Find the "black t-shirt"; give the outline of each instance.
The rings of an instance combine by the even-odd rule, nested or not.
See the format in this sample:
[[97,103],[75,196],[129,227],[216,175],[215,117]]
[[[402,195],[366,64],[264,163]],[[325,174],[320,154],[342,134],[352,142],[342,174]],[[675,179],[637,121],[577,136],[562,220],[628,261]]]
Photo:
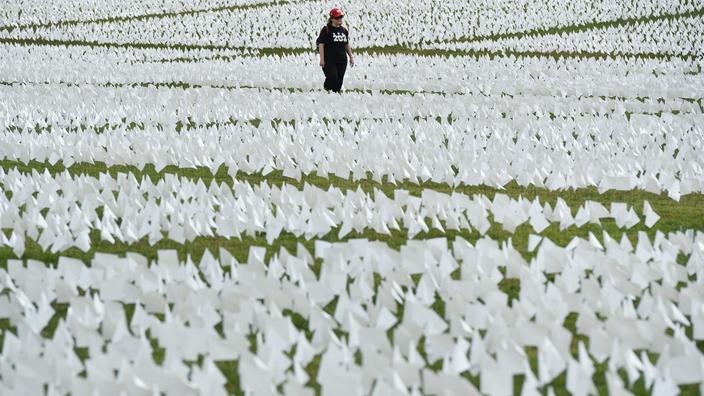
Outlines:
[[316,46],[320,44],[325,44],[324,50],[325,56],[325,62],[338,63],[346,63],[347,61],[345,48],[349,41],[349,34],[346,28],[342,27],[337,28],[330,26],[326,26],[321,31],[316,42]]

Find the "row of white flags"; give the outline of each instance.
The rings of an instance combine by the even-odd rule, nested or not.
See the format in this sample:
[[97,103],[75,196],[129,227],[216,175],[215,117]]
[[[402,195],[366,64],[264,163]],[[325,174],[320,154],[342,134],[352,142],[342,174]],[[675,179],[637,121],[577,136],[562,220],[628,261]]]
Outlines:
[[656,193],[665,192],[672,198],[704,190],[702,116],[697,104],[680,99],[671,101],[672,112],[655,111],[658,101],[631,107],[637,101],[608,103],[598,98],[563,98],[544,96],[473,95],[468,106],[468,95],[389,95],[356,92],[330,98],[322,92],[214,88],[182,89],[152,87],[66,86],[37,84],[0,86],[5,99],[0,105],[0,159],[70,164],[103,162],[109,166],[154,164],[158,171],[171,164],[183,168],[203,166],[215,173],[223,164],[232,177],[239,171],[266,174],[276,169],[297,180],[303,174],[332,175],[359,180],[371,173],[373,180],[403,181],[429,181],[450,184],[503,186],[510,182],[555,190],[597,186],[600,191],[641,189]]
[[229,238],[263,235],[270,244],[284,231],[309,240],[331,234],[343,238],[353,231],[360,233],[370,230],[380,234],[390,235],[393,230],[404,230],[410,239],[422,232],[455,230],[485,234],[493,223],[512,234],[521,224],[528,224],[534,232],[540,233],[553,223],[558,223],[560,229],[600,223],[606,219],[613,220],[618,228],[628,229],[642,222],[650,228],[660,219],[647,200],[637,210],[628,204],[613,202],[607,207],[596,201],[586,201],[577,208],[570,208],[562,198],[557,198],[554,206],[539,199],[512,198],[499,192],[491,200],[483,195],[447,194],[425,188],[419,197],[410,195],[408,191],[397,189],[391,198],[377,189],[372,195],[359,189],[346,191],[331,187],[326,190],[306,183],[301,190],[290,184],[278,186],[264,182],[254,185],[236,180],[232,185],[195,181],[168,174],[156,182],[146,177],[138,180],[131,174],[118,174],[116,178],[104,173],[98,178],[63,173],[52,176],[47,172],[20,173],[15,169],[8,172],[0,169],[0,229],[6,230],[6,235],[0,232],[0,246],[10,246],[18,257],[24,253],[26,239],[35,240],[44,250],[58,253],[75,246],[84,251],[90,250],[92,245],[90,233],[96,230],[102,240],[132,244],[146,237],[152,246],[165,238],[181,243],[200,237],[219,236]]
[[[702,108],[695,103],[704,93],[704,89],[695,71],[702,65],[702,59],[579,58],[524,57],[420,56],[363,52],[355,54],[357,68],[347,70],[344,88],[375,91],[384,90],[399,90],[442,94],[465,93],[472,95],[472,101],[494,96],[507,101],[516,96],[523,97],[532,106],[541,105],[552,96],[570,100],[592,95],[611,108],[618,102],[631,111],[683,111],[689,113]],[[70,46],[27,46],[0,44],[0,52],[5,54],[0,60],[3,83],[65,83],[90,89],[92,84],[110,84],[116,87],[147,83],[173,83],[177,88],[190,85],[231,87],[320,89],[321,73],[316,53],[271,55],[262,50],[189,50]],[[428,45],[450,48],[479,45],[485,42]],[[503,49],[511,39],[491,43]],[[571,107],[590,111],[578,104],[570,103]],[[690,41],[678,39],[686,46]],[[405,73],[398,73],[397,68],[403,69]],[[686,108],[694,100],[695,106]],[[52,87],[60,91],[62,86]]]

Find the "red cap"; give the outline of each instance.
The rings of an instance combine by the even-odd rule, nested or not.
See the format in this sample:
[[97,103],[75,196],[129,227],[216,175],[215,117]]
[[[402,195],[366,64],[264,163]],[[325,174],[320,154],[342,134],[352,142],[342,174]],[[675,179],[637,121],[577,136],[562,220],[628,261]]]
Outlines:
[[344,16],[343,12],[338,8],[332,8],[329,13],[331,17],[339,17]]

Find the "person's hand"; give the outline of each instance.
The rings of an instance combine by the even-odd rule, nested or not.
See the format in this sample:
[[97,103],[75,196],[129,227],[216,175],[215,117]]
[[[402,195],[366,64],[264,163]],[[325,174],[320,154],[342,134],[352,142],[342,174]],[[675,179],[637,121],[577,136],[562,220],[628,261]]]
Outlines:
[[319,64],[321,68],[324,68],[325,66],[325,61],[324,59],[320,59]]
[[353,57],[350,57],[350,64],[353,68],[355,65],[355,61]]

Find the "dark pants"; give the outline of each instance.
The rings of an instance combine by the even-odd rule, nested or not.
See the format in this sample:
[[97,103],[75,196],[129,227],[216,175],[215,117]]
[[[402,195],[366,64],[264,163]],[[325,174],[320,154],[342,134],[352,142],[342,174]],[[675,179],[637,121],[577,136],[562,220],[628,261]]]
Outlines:
[[324,67],[322,69],[326,77],[324,84],[324,87],[327,91],[340,92],[342,85],[345,72],[347,67],[347,63],[332,63],[326,62]]

